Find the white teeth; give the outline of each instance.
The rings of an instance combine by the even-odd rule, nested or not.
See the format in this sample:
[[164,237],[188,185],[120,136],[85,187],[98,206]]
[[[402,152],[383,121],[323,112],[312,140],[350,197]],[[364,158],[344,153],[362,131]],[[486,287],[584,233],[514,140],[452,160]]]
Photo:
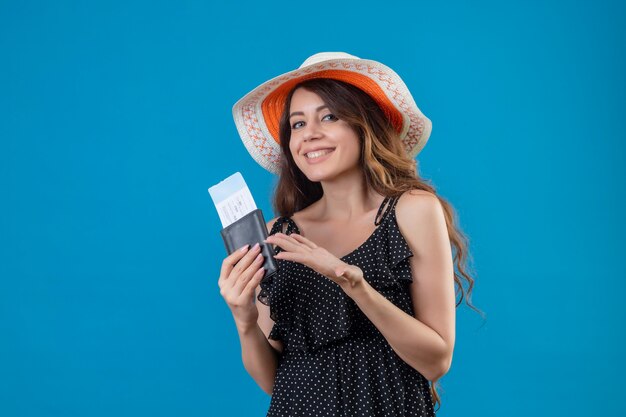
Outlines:
[[323,149],[325,150],[321,150],[307,153],[305,156],[310,159],[312,158],[316,158],[327,154],[333,151],[333,149]]

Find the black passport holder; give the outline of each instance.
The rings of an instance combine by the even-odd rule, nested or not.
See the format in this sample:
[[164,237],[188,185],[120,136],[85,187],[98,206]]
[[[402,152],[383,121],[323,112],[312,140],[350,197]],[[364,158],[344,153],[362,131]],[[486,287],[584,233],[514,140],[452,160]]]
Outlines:
[[261,209],[256,209],[221,230],[221,234],[228,254],[230,254],[249,243],[251,248],[255,243],[259,243],[264,258],[265,278],[275,273],[278,269],[277,263],[273,256],[275,254],[271,244],[262,242],[268,237],[266,224]]

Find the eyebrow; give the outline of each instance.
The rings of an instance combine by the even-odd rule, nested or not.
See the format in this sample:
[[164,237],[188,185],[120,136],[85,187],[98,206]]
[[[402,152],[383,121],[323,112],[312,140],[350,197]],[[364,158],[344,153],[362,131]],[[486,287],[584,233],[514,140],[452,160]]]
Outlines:
[[[297,115],[304,115],[304,113],[300,111],[298,111],[290,114],[289,118],[290,118]],[[314,110],[317,112],[325,108],[330,108],[326,105],[323,105],[318,107]]]

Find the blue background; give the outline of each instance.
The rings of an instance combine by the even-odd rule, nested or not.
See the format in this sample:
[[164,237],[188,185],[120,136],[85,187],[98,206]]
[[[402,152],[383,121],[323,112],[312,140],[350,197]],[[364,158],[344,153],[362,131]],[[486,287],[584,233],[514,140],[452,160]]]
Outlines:
[[470,241],[477,276],[473,302],[487,314],[486,321],[464,304],[457,311],[457,341],[452,368],[441,381],[442,407],[438,416],[622,415],[626,312],[624,304],[626,84],[625,35],[626,11],[623,2],[496,1],[376,3],[293,2],[111,1],[0,2],[0,168],[2,195],[0,214],[0,416],[263,416],[271,400],[244,371],[234,322],[216,284],[225,250],[219,236],[220,224],[206,189],[237,170],[242,172],[267,220],[272,216],[270,198],[276,178],[254,163],[239,139],[230,112],[235,101],[263,81],[299,66],[307,56],[320,51],[343,51],[387,64],[402,76],[423,112],[434,122],[432,136],[418,158],[422,177],[432,180],[441,195],[453,204]]

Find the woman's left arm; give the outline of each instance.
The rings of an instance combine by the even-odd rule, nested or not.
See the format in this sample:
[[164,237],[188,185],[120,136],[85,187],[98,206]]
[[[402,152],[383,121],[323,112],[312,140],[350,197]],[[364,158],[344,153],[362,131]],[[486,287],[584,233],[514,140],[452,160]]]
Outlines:
[[396,216],[399,228],[414,255],[410,259],[413,281],[410,287],[415,317],[408,315],[374,289],[364,279],[358,280],[352,285],[343,284],[342,287],[386,339],[395,352],[408,364],[417,370],[429,380],[434,382],[447,373],[451,365],[455,340],[455,299],[452,254],[443,209],[436,196],[426,192],[406,192],[398,201],[396,207]]

